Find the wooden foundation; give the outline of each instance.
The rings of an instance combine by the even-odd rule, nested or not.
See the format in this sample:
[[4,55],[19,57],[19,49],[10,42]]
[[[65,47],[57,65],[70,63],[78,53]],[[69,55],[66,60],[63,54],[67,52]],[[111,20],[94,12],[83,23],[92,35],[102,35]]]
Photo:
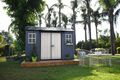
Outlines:
[[62,65],[66,65],[79,64],[79,61],[71,60],[52,60],[48,61],[44,61],[32,62],[23,62],[21,65],[21,67],[28,68],[33,67],[37,67],[50,66],[55,66]]

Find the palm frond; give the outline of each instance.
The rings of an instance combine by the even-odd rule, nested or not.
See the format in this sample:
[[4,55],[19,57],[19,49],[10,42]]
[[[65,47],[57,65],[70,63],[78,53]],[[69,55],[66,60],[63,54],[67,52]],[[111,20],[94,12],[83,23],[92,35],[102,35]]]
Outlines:
[[117,19],[120,13],[120,9],[119,9],[115,12],[114,19],[116,25]]
[[108,15],[108,13],[109,12],[105,11],[101,13],[100,12],[100,16],[104,17]]
[[116,0],[116,1],[113,7],[115,8],[118,7],[119,3],[120,5],[120,0]]

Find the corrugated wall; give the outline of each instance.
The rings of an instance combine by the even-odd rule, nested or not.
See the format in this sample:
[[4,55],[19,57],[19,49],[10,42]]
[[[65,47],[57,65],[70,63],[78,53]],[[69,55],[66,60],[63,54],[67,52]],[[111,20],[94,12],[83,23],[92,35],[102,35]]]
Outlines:
[[[73,32],[62,32],[62,59],[67,59],[68,54],[70,57],[69,59],[73,59],[74,57],[75,49],[74,45],[74,41],[73,37],[74,39]],[[73,45],[66,45],[65,40],[65,34],[72,34],[72,39]]]
[[30,59],[33,46],[32,44],[28,44],[28,33],[36,33],[36,39],[35,50],[35,54],[37,54],[39,60],[40,58],[40,53],[41,49],[40,51],[41,48],[40,43],[41,41],[40,36],[40,32],[38,31],[26,31],[26,53],[27,59]]

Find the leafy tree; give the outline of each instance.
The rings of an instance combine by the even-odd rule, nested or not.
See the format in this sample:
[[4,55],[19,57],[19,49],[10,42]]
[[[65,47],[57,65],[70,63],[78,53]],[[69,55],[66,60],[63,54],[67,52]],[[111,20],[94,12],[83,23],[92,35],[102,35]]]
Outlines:
[[37,14],[42,12],[44,8],[44,3],[46,3],[42,0],[3,0],[4,4],[5,2],[7,6],[5,6],[5,8],[7,11],[8,15],[12,18],[12,22],[10,26],[11,31],[14,33],[15,33],[17,40],[21,40],[21,42],[19,44],[23,51],[25,48],[25,30],[26,26],[31,26],[36,25],[35,19],[36,21],[37,17],[38,19]]
[[100,35],[99,42],[98,46],[101,48],[110,48],[110,39],[109,41],[110,37],[111,36],[108,36]]
[[5,31],[1,31],[3,32],[0,32],[0,36],[2,36],[2,42],[0,44],[0,52],[2,56],[6,56],[10,55],[10,49],[11,45],[13,42],[12,34],[11,36],[10,33]]
[[6,45],[11,45],[13,42],[13,37],[12,36],[9,32],[3,31],[1,33],[3,37],[3,43]]
[[[120,2],[119,0],[99,0],[100,3],[103,8],[103,9],[107,14],[109,19],[110,27],[110,35],[111,45],[111,49],[112,55],[115,55],[115,37],[114,28],[114,24],[113,24],[115,20],[116,22],[116,17],[117,17],[120,11],[120,9],[115,10],[118,5]],[[115,14],[114,15],[114,13],[115,13]]]

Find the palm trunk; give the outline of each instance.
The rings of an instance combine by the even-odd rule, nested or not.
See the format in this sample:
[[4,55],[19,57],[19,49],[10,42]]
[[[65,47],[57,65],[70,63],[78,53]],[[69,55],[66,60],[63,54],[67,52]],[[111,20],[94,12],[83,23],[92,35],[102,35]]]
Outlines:
[[61,0],[59,0],[59,27],[61,27]]
[[88,11],[87,14],[88,20],[88,24],[89,36],[89,49],[93,48],[92,47],[92,43],[91,32],[91,27],[90,16],[91,12],[90,14],[90,4],[89,0],[85,0],[87,1],[87,7]]
[[110,34],[111,46],[111,51],[112,55],[115,55],[115,51],[116,53],[115,48],[115,35],[114,31],[113,18],[114,17],[113,12],[113,8],[110,8],[109,13],[109,17],[110,29]]
[[85,35],[85,42],[87,42],[87,32],[86,27],[86,23],[84,23],[84,27]]
[[74,34],[73,32],[74,38],[75,43],[74,41],[74,47],[76,47],[76,27],[75,29],[76,17],[75,8],[73,8],[73,26]]
[[96,33],[96,45],[98,48],[98,32],[97,27],[97,23],[95,23]]

